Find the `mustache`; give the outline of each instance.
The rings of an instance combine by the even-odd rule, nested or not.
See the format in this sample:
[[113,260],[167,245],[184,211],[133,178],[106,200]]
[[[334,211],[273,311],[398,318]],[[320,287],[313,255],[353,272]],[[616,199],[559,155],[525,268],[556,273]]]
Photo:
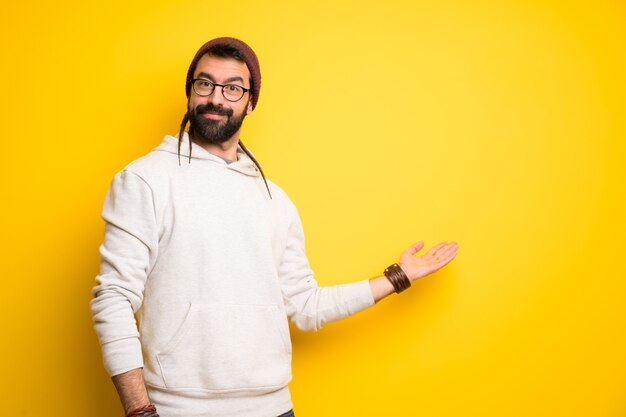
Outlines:
[[234,110],[225,108],[221,106],[216,106],[211,103],[203,104],[197,106],[194,110],[195,114],[203,114],[209,112],[228,116],[232,116]]

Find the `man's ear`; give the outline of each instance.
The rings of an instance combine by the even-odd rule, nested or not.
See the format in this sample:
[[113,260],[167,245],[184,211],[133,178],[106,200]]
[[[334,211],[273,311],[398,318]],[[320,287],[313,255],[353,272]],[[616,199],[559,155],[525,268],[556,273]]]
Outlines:
[[252,98],[251,98],[248,100],[246,114],[248,115],[252,113],[253,109],[252,104]]

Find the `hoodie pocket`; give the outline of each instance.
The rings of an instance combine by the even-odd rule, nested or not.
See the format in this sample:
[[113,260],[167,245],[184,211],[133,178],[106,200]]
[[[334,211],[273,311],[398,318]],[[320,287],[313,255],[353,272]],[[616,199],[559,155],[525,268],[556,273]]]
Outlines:
[[181,327],[157,358],[166,388],[174,389],[212,391],[259,391],[287,385],[291,378],[291,346],[286,318],[276,305],[191,304],[189,311]]

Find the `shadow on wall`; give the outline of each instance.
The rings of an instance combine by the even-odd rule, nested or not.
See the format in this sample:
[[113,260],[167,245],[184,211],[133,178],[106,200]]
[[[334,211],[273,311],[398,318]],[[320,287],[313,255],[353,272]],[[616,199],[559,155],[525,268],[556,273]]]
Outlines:
[[94,328],[89,303],[92,298],[91,291],[95,284],[95,278],[99,271],[99,253],[98,248],[102,241],[103,222],[92,221],[90,226],[81,233],[83,239],[77,238],[75,242],[81,242],[80,248],[76,248],[76,253],[82,252],[82,256],[74,257],[79,261],[68,260],[67,265],[73,265],[67,272],[69,276],[78,277],[75,281],[76,285],[71,290],[67,308],[63,310],[66,317],[61,317],[62,323],[70,323],[71,330],[67,329],[67,337],[63,338],[65,346],[61,346],[62,351],[67,353],[68,357],[63,359],[69,363],[70,375],[66,375],[80,391],[83,396],[80,406],[87,408],[75,415],[97,415],[108,416],[121,415],[123,410],[113,384],[103,365],[100,347]]

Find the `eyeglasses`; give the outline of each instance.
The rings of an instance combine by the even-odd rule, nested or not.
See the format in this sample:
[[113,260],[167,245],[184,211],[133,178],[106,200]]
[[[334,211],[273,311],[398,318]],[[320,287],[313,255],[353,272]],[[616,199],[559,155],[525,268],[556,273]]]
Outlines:
[[235,84],[228,84],[224,85],[215,83],[206,79],[197,78],[192,80],[193,89],[196,94],[203,97],[210,96],[214,91],[216,86],[221,87],[224,98],[229,101],[234,102],[238,101],[242,98],[244,94],[250,90]]

